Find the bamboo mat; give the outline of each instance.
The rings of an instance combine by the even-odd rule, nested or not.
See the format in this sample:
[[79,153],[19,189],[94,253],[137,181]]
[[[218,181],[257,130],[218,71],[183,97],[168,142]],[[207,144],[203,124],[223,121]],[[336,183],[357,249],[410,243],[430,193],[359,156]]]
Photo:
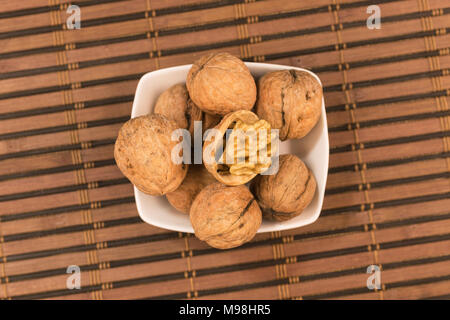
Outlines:
[[[128,0],[76,1],[81,8],[81,30],[65,30],[67,1],[63,0],[0,1],[0,298],[59,299],[211,298],[224,299],[413,299],[450,297],[450,137],[449,105],[450,85],[450,3],[446,0],[377,1],[345,0],[294,1],[290,0]],[[129,118],[134,93],[140,75],[153,70],[188,63],[211,51],[227,51],[247,61],[263,61],[308,68],[319,75],[324,85],[330,140],[330,164],[326,198],[321,216],[316,223],[299,229],[257,235],[250,244],[228,251],[214,250],[190,235],[159,229],[141,221],[136,211],[132,187],[115,166],[113,159],[113,145],[119,126]],[[369,30],[366,25],[367,6],[377,4],[381,10],[381,30]],[[66,287],[68,265],[81,267],[81,290],[70,290]],[[369,265],[378,265],[381,270],[381,290],[369,290],[366,286]]]

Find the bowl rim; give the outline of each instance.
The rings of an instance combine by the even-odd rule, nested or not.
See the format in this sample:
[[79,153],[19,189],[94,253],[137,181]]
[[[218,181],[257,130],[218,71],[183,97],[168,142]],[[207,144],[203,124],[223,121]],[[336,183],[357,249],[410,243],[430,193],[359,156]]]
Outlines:
[[[324,97],[322,100],[322,111],[321,118],[318,120],[322,122],[323,128],[322,134],[326,137],[325,141],[327,153],[323,156],[326,157],[326,164],[325,173],[322,190],[318,190],[319,201],[317,209],[318,213],[305,220],[301,225],[291,226],[284,224],[274,223],[272,228],[268,227],[264,230],[260,227],[257,232],[258,233],[288,230],[303,227],[313,223],[318,219],[321,214],[324,198],[326,185],[328,176],[329,162],[329,138],[325,104]],[[190,68],[193,64],[185,64],[156,70],[145,73],[140,79],[137,86],[132,106],[131,119],[139,116],[137,104],[137,97],[148,78],[176,71],[183,71]],[[194,233],[191,225],[182,229],[172,228],[157,221],[151,220],[144,213],[141,197],[145,195],[134,186],[133,185],[136,205],[139,216],[144,222],[163,229],[177,232]],[[292,69],[307,72],[315,78],[323,88],[322,82],[318,76],[310,70],[298,67],[270,63],[250,62],[244,62],[251,72],[253,68],[259,68],[268,69],[267,72]]]

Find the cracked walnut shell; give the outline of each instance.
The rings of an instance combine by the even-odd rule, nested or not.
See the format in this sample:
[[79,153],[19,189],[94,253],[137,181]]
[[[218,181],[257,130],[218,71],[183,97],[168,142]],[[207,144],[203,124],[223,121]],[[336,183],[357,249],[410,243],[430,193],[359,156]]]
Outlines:
[[227,53],[213,53],[202,57],[193,64],[187,76],[186,84],[190,97],[201,110],[210,114],[216,114],[225,115],[231,112],[239,110],[249,110],[253,108],[256,100],[256,85],[254,79],[246,65],[238,58]]
[[166,194],[166,197],[170,204],[176,209],[181,212],[189,214],[190,207],[195,198],[202,189],[208,185],[216,182],[216,180],[206,169],[203,165],[190,165],[189,170],[186,177],[180,186],[174,191]]
[[267,170],[272,164],[272,155],[277,151],[278,145],[278,138],[276,134],[272,132],[269,123],[264,120],[260,120],[252,111],[241,110],[226,115],[219,124],[212,130],[206,136],[203,148],[203,161],[207,170],[220,182],[227,185],[233,186],[245,184],[252,179],[258,174]]
[[172,149],[180,142],[171,140],[172,132],[177,129],[175,122],[169,120],[163,116],[154,114],[153,115],[141,116],[130,120],[125,123],[120,130],[115,144],[114,155],[117,165],[124,175],[142,192],[152,195],[162,195],[177,189],[182,182],[186,175],[188,168],[187,164],[177,164],[172,161],[171,155]]
[[156,114],[160,114],[171,120],[175,121],[179,128],[187,129],[193,137],[194,132],[194,121],[202,121],[202,128],[205,130],[216,125],[220,122],[220,117],[216,115],[210,115],[201,111],[189,97],[185,84],[176,84],[163,92],[158,98],[155,105],[154,112]]
[[230,187],[219,183],[215,183],[204,188],[195,199],[190,210],[190,219],[196,235],[200,240],[205,241],[211,246],[220,249],[225,249],[239,246],[249,241],[254,237],[262,222],[262,218],[261,211],[256,201],[250,191],[244,186],[238,186]]
[[258,86],[258,101],[256,107],[256,112],[259,117],[268,121],[274,129],[280,129],[279,137],[283,141],[287,139],[300,138],[305,137],[316,124],[320,117],[322,109],[322,104],[323,90],[316,78],[307,72],[295,70],[284,70],[282,71],[276,71],[265,74],[259,81]]
[[261,208],[264,217],[271,220],[284,221],[299,215],[307,207],[314,197],[316,186],[316,182],[314,176],[309,168],[297,157],[293,155],[281,155],[279,158],[279,169],[277,173],[273,175],[258,176],[252,184],[251,189]]

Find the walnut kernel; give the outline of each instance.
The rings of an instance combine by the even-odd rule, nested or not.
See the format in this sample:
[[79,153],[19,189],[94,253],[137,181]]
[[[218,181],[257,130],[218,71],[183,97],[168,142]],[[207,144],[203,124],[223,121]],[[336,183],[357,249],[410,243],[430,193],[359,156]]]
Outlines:
[[[264,120],[259,120],[257,116],[250,111],[241,110],[226,115],[216,127],[217,131],[213,131],[206,137],[206,141],[203,148],[203,158],[206,169],[219,181],[227,185],[240,185],[246,183],[255,177],[259,173],[263,172],[271,166],[271,157],[273,152],[276,152],[278,144],[277,136],[271,132],[270,125]],[[227,134],[228,129],[231,133]]]

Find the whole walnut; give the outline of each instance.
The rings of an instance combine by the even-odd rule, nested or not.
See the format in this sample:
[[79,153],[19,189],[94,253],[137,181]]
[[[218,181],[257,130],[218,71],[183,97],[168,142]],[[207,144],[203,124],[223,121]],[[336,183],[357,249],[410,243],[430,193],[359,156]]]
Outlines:
[[177,164],[172,161],[171,155],[172,149],[180,142],[171,140],[172,132],[177,129],[177,124],[161,115],[152,114],[131,119],[124,124],[120,130],[115,144],[114,155],[117,165],[124,175],[140,190],[145,193],[153,195],[162,195],[177,189],[184,179],[186,175],[188,167],[185,163]]
[[185,84],[176,84],[163,92],[158,98],[155,105],[154,112],[156,114],[160,114],[173,121],[177,124],[178,128],[187,129],[193,136],[194,132],[194,121],[202,121],[202,128],[205,130],[218,124],[221,118],[219,116],[206,114],[199,109],[189,97]]
[[316,186],[316,181],[312,173],[304,163],[297,156],[287,154],[279,156],[279,168],[277,173],[273,175],[259,175],[253,182],[251,189],[260,206],[265,218],[272,220],[283,221],[288,220],[298,215],[307,207],[314,197]]
[[195,198],[202,189],[208,185],[216,182],[216,180],[206,169],[203,165],[190,165],[190,167],[186,177],[180,186],[174,191],[166,194],[166,197],[171,205],[176,209],[181,212],[189,214],[190,207]]
[[239,246],[246,242],[250,241],[255,235],[261,224],[262,218],[261,211],[256,201],[250,191],[244,186],[229,187],[219,183],[214,183],[204,188],[195,199],[190,210],[190,219],[196,235],[200,240],[205,241],[211,246],[220,249],[225,249]]
[[280,129],[279,135],[281,140],[304,137],[313,128],[320,118],[322,107],[322,101],[323,93],[321,85],[316,78],[307,72],[295,70],[283,70],[281,71],[276,71],[265,74],[258,82],[258,101],[256,107],[256,112],[259,117],[268,121],[274,129]]
[[239,110],[249,110],[253,108],[256,100],[256,85],[254,79],[246,65],[238,58],[227,53],[213,53],[202,57],[193,64],[188,74],[186,84],[190,97],[200,109],[207,113],[225,115],[228,113]]

